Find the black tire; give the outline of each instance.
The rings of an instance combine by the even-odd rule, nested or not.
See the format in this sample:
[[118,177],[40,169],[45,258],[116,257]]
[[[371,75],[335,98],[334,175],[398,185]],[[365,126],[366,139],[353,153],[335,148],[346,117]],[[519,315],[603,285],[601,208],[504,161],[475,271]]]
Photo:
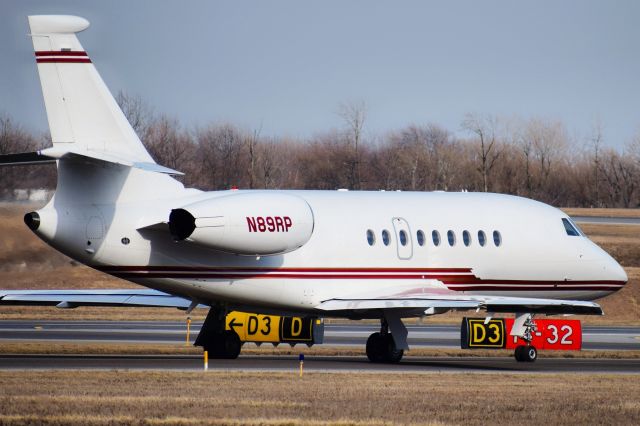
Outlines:
[[523,346],[523,358],[525,362],[529,362],[531,363],[536,361],[537,357],[537,349],[533,346],[529,345],[527,346]]
[[522,350],[526,347],[521,345],[522,346],[517,346],[514,353],[515,358],[517,362],[524,362],[524,360]]
[[242,343],[238,335],[235,331],[231,330],[226,330],[222,336],[222,346],[223,358],[228,359],[237,359],[241,351]]
[[236,359],[240,354],[242,343],[239,338],[238,334],[235,331],[227,330],[223,332],[214,333],[210,334],[202,348],[209,353],[209,358],[214,359]]
[[386,342],[384,337],[381,333],[377,332],[370,335],[367,341],[366,346],[366,352],[368,359],[372,362],[376,363],[380,363],[385,361],[385,355],[384,357],[385,349],[384,347]]
[[384,336],[385,340],[385,351],[384,355],[385,360],[384,361],[388,363],[398,363],[402,359],[404,351],[396,348],[395,343],[391,334],[387,334]]
[[521,362],[534,362],[537,358],[537,350],[534,346],[528,345],[521,345],[516,347],[515,352],[515,357],[516,361]]

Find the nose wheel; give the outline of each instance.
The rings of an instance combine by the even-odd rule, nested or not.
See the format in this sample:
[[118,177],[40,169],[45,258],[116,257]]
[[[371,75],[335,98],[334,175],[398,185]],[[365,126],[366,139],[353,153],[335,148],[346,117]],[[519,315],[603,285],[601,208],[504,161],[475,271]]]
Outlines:
[[537,350],[531,343],[533,339],[533,336],[537,329],[537,327],[533,319],[533,314],[518,314],[513,327],[512,334],[521,339],[525,344],[516,347],[514,355],[517,362],[533,362],[538,358]]
[[515,357],[516,361],[521,362],[534,362],[537,358],[537,350],[534,346],[530,345],[521,345],[516,347],[515,352]]

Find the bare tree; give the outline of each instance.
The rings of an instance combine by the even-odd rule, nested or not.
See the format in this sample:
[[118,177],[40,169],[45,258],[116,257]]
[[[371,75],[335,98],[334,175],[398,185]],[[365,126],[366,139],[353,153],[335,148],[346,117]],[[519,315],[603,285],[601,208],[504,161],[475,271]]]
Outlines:
[[252,133],[247,136],[246,141],[248,147],[249,163],[249,168],[248,172],[249,176],[249,188],[253,189],[255,185],[255,170],[256,164],[257,148],[260,138],[261,126],[259,129],[255,129]]
[[489,187],[488,180],[489,175],[496,161],[500,156],[501,152],[497,145],[497,132],[498,122],[497,118],[490,116],[481,116],[474,114],[467,114],[462,123],[462,128],[474,134],[478,139],[479,144],[480,164],[477,170],[481,173],[482,181],[482,187],[484,192],[488,192]]
[[596,207],[600,207],[600,168],[601,170],[600,157],[603,141],[602,127],[600,121],[597,121],[592,130],[592,134],[590,139],[590,143],[593,153],[593,191],[594,203]]
[[360,189],[361,184],[360,173],[360,146],[362,142],[362,133],[366,116],[366,104],[362,101],[354,102],[341,104],[339,108],[338,114],[344,121],[347,128],[346,136],[349,143],[353,150],[349,159],[350,167],[350,187],[353,189]]
[[140,96],[136,95],[129,95],[120,89],[115,98],[116,101],[122,110],[125,116],[141,140],[145,138],[147,130],[154,118],[152,109],[144,102]]

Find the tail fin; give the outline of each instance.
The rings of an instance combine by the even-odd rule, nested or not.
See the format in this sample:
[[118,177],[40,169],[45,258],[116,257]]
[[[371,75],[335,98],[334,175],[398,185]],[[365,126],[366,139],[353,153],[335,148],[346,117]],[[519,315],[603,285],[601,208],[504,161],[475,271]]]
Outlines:
[[80,17],[56,15],[29,16],[28,17],[53,145],[54,158],[67,152],[102,159],[116,158],[133,164],[137,163],[154,164],[153,160],[130,125],[75,35],[90,26],[88,21]]

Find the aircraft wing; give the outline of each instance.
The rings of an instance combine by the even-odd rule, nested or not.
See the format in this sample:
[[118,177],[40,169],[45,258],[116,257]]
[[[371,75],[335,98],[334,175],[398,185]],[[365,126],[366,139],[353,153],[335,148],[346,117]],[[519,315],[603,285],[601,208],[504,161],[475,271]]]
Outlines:
[[425,315],[441,313],[451,310],[482,310],[493,313],[513,313],[562,314],[603,315],[603,311],[597,303],[586,301],[545,299],[539,298],[485,296],[481,295],[461,295],[455,292],[429,291],[422,288],[416,292],[394,289],[388,289],[385,294],[368,295],[360,294],[347,298],[338,298],[327,300],[316,306],[319,310],[355,316],[365,316],[372,311],[389,310],[401,311],[405,316]]
[[[26,305],[55,306],[61,308],[73,308],[81,306],[151,307],[171,307],[181,309],[188,309],[192,303],[192,300],[149,289],[115,289],[113,290],[0,290],[0,305]],[[205,307],[203,304],[197,307]]]

